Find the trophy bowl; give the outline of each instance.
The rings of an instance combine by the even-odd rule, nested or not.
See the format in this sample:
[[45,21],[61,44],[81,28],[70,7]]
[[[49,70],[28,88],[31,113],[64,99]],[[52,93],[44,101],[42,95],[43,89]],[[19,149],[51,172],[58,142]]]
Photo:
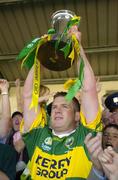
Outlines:
[[[49,41],[44,44],[39,48],[38,53],[38,57],[40,60],[41,64],[45,67],[50,70],[57,71],[63,71],[71,67],[71,59],[67,57],[66,60],[62,51],[58,49],[59,50],[55,50],[55,46],[56,40],[52,40],[50,41]],[[64,46],[66,43],[62,41],[61,41],[59,45],[59,48],[65,47]]]
[[[75,13],[71,11],[67,10],[59,10],[54,13],[51,18],[51,25],[54,30],[55,28],[55,34],[53,35],[52,36],[51,40],[46,42],[42,45],[40,47],[38,51],[38,53],[37,57],[40,61],[43,66],[50,70],[57,71],[63,71],[71,67],[71,59],[67,56],[65,59],[64,52],[60,50],[65,47],[68,42],[69,41],[67,41],[69,37],[67,37],[67,35],[62,37],[60,41],[57,49],[55,48],[56,44],[56,43],[62,34],[63,33],[68,21],[75,15]],[[72,43],[70,47],[70,51],[68,54],[72,51]],[[75,58],[76,56],[76,51],[75,53]]]

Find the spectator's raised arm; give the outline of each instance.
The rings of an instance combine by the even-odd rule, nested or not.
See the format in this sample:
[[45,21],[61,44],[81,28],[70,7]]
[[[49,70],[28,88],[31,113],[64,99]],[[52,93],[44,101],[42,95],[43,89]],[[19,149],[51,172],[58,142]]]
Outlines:
[[4,79],[0,79],[0,89],[1,93],[2,109],[2,113],[0,123],[0,136],[1,138],[7,135],[10,129],[10,125],[11,111],[10,104],[9,95],[8,91],[9,85],[8,81]]
[[23,112],[23,99],[21,91],[20,83],[20,79],[16,79],[15,83],[16,87],[16,94],[17,106],[17,110],[21,112]]

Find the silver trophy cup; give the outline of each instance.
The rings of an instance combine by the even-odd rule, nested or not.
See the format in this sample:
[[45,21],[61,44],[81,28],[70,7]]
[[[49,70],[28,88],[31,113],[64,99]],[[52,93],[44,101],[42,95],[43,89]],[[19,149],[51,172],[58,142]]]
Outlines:
[[[57,49],[55,47],[56,42],[58,41],[60,37],[63,33],[69,20],[75,15],[75,13],[69,10],[59,10],[52,14],[51,21],[51,25],[55,30],[55,34],[53,35],[51,40],[42,45],[39,49],[38,53],[38,57],[40,60],[41,64],[45,67],[50,70],[57,71],[63,71],[71,67],[71,62],[70,58],[67,57],[67,58],[64,57],[64,53],[59,49],[63,48],[68,42],[67,41],[68,37],[67,35],[62,37]],[[71,47],[70,52],[72,49]]]

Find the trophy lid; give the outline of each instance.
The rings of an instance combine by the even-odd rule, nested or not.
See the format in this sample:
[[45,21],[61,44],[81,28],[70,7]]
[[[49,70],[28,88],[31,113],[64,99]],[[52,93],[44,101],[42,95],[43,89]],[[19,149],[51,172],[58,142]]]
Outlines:
[[67,23],[75,14],[75,13],[69,10],[60,10],[56,11],[56,12],[52,14],[51,19],[51,25],[56,31],[56,32],[61,34],[62,33],[64,29],[67,24]]

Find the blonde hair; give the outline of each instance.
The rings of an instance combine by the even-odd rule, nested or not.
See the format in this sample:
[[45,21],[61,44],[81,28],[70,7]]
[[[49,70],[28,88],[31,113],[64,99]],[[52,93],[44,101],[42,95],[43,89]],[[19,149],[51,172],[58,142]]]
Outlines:
[[40,96],[48,95],[50,93],[50,89],[46,86],[42,85],[40,85]]

